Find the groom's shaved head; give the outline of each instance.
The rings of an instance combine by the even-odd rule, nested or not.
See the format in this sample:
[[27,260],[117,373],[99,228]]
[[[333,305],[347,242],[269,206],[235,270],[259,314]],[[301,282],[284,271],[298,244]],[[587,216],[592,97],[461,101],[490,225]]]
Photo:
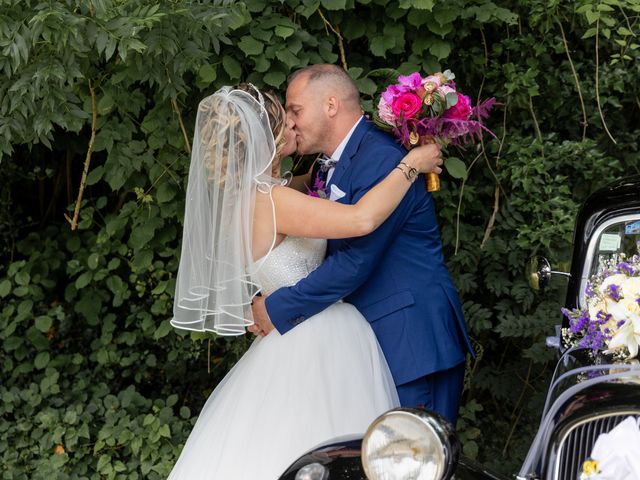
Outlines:
[[296,142],[299,153],[308,154],[321,152],[331,155],[337,146],[361,117],[362,111],[360,106],[358,88],[345,70],[335,65],[325,64],[317,64],[297,71],[290,77],[286,97],[286,105],[287,117],[296,135]]
[[359,91],[355,83],[344,69],[338,66],[330,64],[315,64],[296,71],[289,78],[289,84],[299,77],[305,77],[309,85],[321,86],[328,91],[338,95],[348,106],[360,109],[359,104],[360,100],[359,95]]

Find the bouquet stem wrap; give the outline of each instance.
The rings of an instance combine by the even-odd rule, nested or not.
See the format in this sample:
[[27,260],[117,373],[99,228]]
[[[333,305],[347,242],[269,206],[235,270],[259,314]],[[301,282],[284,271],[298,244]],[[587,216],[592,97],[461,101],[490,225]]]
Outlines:
[[434,172],[430,172],[426,174],[425,180],[426,188],[428,192],[434,192],[440,190],[440,179],[438,174]]

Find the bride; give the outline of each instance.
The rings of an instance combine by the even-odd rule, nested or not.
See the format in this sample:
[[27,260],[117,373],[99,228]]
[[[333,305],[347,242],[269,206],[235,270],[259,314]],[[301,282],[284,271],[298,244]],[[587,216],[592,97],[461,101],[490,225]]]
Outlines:
[[[323,262],[327,239],[367,235],[387,219],[410,187],[404,169],[415,168],[420,172],[440,171],[440,150],[433,145],[413,149],[398,167],[354,205],[346,205],[299,193],[279,179],[280,159],[296,151],[295,134],[286,121],[286,113],[276,97],[250,85],[237,88],[224,87],[201,102],[198,109],[187,192],[182,251],[176,286],[173,326],[183,329],[215,332],[222,335],[240,335],[253,324],[250,305],[257,292],[268,294],[282,286],[293,285]],[[256,340],[209,397],[169,478],[189,480],[275,480],[300,455],[322,442],[341,436],[361,435],[376,416],[399,404],[394,383],[372,329],[355,307],[339,301],[282,337],[276,330]],[[292,186],[302,187],[304,177],[293,179]]]

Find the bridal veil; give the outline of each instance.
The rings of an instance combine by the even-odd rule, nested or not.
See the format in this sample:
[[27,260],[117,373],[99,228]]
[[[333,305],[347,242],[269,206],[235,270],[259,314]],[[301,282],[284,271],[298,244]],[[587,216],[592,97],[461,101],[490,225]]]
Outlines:
[[[271,175],[271,167],[276,148],[263,98],[257,88],[255,97],[247,92],[229,87],[224,87],[200,102],[196,121],[186,197],[182,249],[176,284],[172,325],[177,328],[198,331],[213,331],[222,335],[240,335],[245,333],[245,327],[253,323],[250,305],[252,299],[261,288],[255,274],[262,263],[254,261],[252,253],[253,217],[256,195],[260,192],[268,194],[276,182]],[[275,238],[275,219],[274,215],[274,242]]]

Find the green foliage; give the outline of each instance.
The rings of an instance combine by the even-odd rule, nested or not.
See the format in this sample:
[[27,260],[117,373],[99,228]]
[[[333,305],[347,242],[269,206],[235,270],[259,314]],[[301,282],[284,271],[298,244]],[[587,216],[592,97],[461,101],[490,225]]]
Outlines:
[[[470,332],[481,354],[472,363],[459,425],[465,453],[505,472],[513,472],[521,462],[537,425],[554,355],[543,343],[558,321],[564,286],[559,280],[543,299],[531,293],[523,272],[529,255],[545,252],[554,263],[569,261],[573,224],[578,207],[588,194],[612,179],[638,172],[639,79],[638,20],[640,5],[637,0],[555,1],[316,0],[176,1],[127,0],[0,0],[0,183],[0,341],[2,345],[0,396],[0,453],[4,478],[166,478],[206,397],[251,341],[175,332],[169,324],[179,252],[190,139],[198,101],[222,85],[245,81],[283,91],[289,73],[312,62],[344,63],[361,91],[364,107],[371,112],[378,92],[399,72],[453,70],[459,87],[474,99],[495,96],[500,103],[489,122],[498,138],[478,147],[450,151],[437,201],[445,253],[462,297]],[[63,216],[72,214],[93,127],[97,133],[77,229],[72,231]],[[96,102],[96,124],[92,125],[92,93]],[[603,118],[616,143],[604,131]]]

